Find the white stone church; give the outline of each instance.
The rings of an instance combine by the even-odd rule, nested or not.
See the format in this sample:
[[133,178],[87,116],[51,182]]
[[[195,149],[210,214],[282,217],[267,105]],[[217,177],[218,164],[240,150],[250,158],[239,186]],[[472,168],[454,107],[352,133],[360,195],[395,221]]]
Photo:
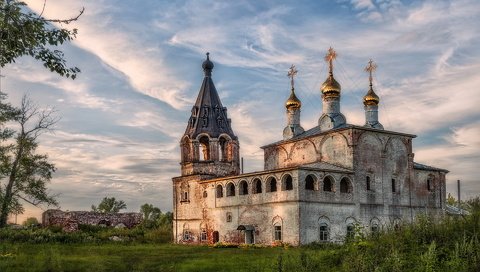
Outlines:
[[271,244],[281,242],[297,245],[315,242],[340,242],[353,233],[355,226],[361,226],[365,232],[373,232],[411,222],[418,214],[442,215],[445,207],[445,176],[449,171],[415,163],[412,142],[415,135],[385,130],[378,120],[378,105],[380,100],[373,90],[372,75],[375,65],[370,61],[366,69],[370,75],[370,86],[363,100],[366,120],[364,125],[348,124],[340,109],[341,87],[334,77],[333,68],[336,53],[331,47],[325,58],[329,65],[329,74],[321,87],[323,110],[316,127],[306,130],[302,128],[300,120],[301,102],[295,94],[294,85],[295,68],[293,64],[288,74],[291,79],[291,93],[285,104],[288,125],[283,129],[283,139],[262,147],[264,151],[264,171],[240,174],[239,141],[232,129],[226,108],[222,104],[212,79],[213,64],[208,55],[202,66],[205,76],[184,135],[181,140],[181,176],[173,178],[174,240],[178,243],[210,243],[221,242]]

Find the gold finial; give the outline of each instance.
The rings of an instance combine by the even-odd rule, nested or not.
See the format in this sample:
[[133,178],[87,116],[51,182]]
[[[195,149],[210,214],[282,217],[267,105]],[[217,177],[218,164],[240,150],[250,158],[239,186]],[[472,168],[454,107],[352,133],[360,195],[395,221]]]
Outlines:
[[333,73],[333,60],[335,60],[337,56],[337,54],[335,50],[331,47],[328,50],[328,52],[325,57],[325,61],[329,63],[329,72],[331,76]]
[[285,104],[285,105],[287,109],[293,108],[291,109],[299,109],[301,106],[301,101],[296,97],[294,89],[294,78],[297,74],[298,70],[297,71],[295,65],[292,64],[289,70],[287,75],[291,80],[291,92],[290,96],[287,100]]
[[377,69],[377,65],[370,59],[368,63],[367,67],[365,67],[365,71],[369,73],[369,81],[370,87],[366,95],[364,96],[363,101],[365,106],[370,105],[378,105],[380,100],[378,96],[373,90],[373,72]]
[[321,88],[322,94],[326,97],[339,97],[340,95],[341,87],[339,83],[337,82],[333,76],[333,62],[337,57],[338,56],[334,49],[331,46],[324,58],[325,61],[328,62],[329,66],[329,75],[325,82],[322,84]]
[[296,68],[294,64],[292,64],[289,70],[287,75],[291,80],[291,88],[294,89],[294,78],[296,75],[298,71],[297,69],[296,71]]

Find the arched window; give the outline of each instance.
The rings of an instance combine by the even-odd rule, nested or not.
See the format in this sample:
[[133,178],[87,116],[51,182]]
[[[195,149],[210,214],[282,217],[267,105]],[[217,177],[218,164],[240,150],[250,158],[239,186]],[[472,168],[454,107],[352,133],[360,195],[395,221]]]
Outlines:
[[313,175],[308,175],[305,179],[305,189],[308,190],[315,190],[315,179]]
[[220,137],[218,143],[218,148],[219,160],[222,161],[227,161],[227,141],[224,137]]
[[330,176],[326,176],[323,181],[323,191],[328,192],[332,192],[333,190],[333,180]]
[[203,194],[203,198],[207,198],[207,194],[208,195],[206,190],[205,192],[204,190]]
[[210,151],[209,138],[206,136],[202,136],[199,140],[199,160],[202,161],[206,161],[210,160]]
[[353,224],[348,224],[347,227],[346,235],[346,239],[352,239],[354,237],[355,233],[355,229]]
[[427,179],[427,185],[426,183],[427,187],[428,192],[429,191],[433,191],[433,180],[430,178]]
[[267,181],[266,186],[267,184],[267,192],[276,192],[277,190],[277,182],[275,178],[274,177],[270,177]]
[[220,239],[219,232],[217,231],[215,231],[212,233],[213,243],[215,243],[219,242],[219,237]]
[[230,183],[227,184],[226,188],[227,192],[226,195],[227,197],[234,196],[235,196],[235,186],[234,184],[230,182]]
[[343,193],[352,193],[352,187],[351,183],[348,178],[345,177],[341,179],[340,186],[340,192]]
[[201,231],[200,240],[203,242],[207,241],[207,232],[205,228],[204,227]]
[[369,191],[371,190],[371,181],[369,176],[366,176],[366,190]]
[[227,212],[226,215],[226,222],[232,222],[232,213],[231,212]]
[[253,193],[255,194],[262,193],[262,184],[260,179],[256,178],[253,181]]
[[218,184],[220,185],[217,185],[216,190],[216,197],[218,198],[222,198],[223,196],[223,189],[222,185]]
[[189,186],[187,182],[183,182],[181,185],[181,193],[180,198],[181,202],[188,202],[189,200]]
[[280,224],[276,224],[275,226],[274,224],[274,240],[277,241],[281,241],[282,239],[282,226]]
[[320,226],[320,237],[319,237],[321,242],[325,242],[329,241],[329,229],[327,224],[325,223],[321,223]]
[[282,191],[283,190],[293,190],[293,180],[291,176],[287,174],[283,179]]
[[240,185],[239,195],[248,195],[248,183],[244,180],[241,181],[239,187]]
[[396,181],[397,180],[393,179],[391,181],[391,188],[393,193],[395,193],[397,191],[396,188]]
[[379,232],[379,226],[376,224],[372,224],[371,227],[371,233],[375,235],[376,234]]

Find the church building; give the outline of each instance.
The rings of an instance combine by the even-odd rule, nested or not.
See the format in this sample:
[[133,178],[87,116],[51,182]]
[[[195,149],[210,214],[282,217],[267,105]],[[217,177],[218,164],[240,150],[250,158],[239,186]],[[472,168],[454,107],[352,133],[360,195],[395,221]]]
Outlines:
[[174,239],[176,243],[211,243],[222,242],[256,244],[288,243],[294,245],[308,244],[314,242],[341,242],[354,233],[359,225],[364,232],[370,233],[412,222],[420,214],[443,216],[446,196],[445,176],[449,171],[414,162],[412,143],[415,135],[385,130],[378,118],[378,107],[380,99],[373,89],[372,74],[376,66],[371,60],[365,70],[369,73],[369,87],[363,99],[365,114],[365,125],[350,125],[341,111],[341,85],[335,80],[333,63],[337,55],[331,47],[325,58],[330,70],[321,88],[323,111],[316,126],[306,130],[302,127],[300,115],[302,103],[295,94],[294,79],[297,72],[293,64],[288,74],[291,80],[291,91],[286,103],[286,125],[283,131],[283,139],[261,147],[264,151],[264,171],[245,173],[240,172],[239,140],[233,130],[226,108],[222,104],[212,79],[213,64],[208,55],[202,66],[205,75],[184,134],[180,141],[181,159],[181,176],[173,178]]

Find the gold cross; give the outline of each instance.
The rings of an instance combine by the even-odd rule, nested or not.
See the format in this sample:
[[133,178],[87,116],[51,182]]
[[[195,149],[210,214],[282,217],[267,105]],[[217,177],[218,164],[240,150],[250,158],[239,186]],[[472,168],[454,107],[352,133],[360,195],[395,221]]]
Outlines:
[[332,74],[333,74],[333,60],[335,60],[338,55],[337,54],[331,46],[328,50],[328,52],[325,57],[325,61],[329,63],[329,73]]
[[373,80],[372,76],[373,72],[377,69],[377,65],[370,59],[370,61],[368,63],[367,68],[366,66],[365,71],[369,73],[369,80],[371,86],[372,84],[372,80]]
[[287,75],[291,80],[291,86],[293,90],[294,87],[294,78],[296,75],[298,71],[297,69],[296,71],[295,65],[292,64],[289,70]]

